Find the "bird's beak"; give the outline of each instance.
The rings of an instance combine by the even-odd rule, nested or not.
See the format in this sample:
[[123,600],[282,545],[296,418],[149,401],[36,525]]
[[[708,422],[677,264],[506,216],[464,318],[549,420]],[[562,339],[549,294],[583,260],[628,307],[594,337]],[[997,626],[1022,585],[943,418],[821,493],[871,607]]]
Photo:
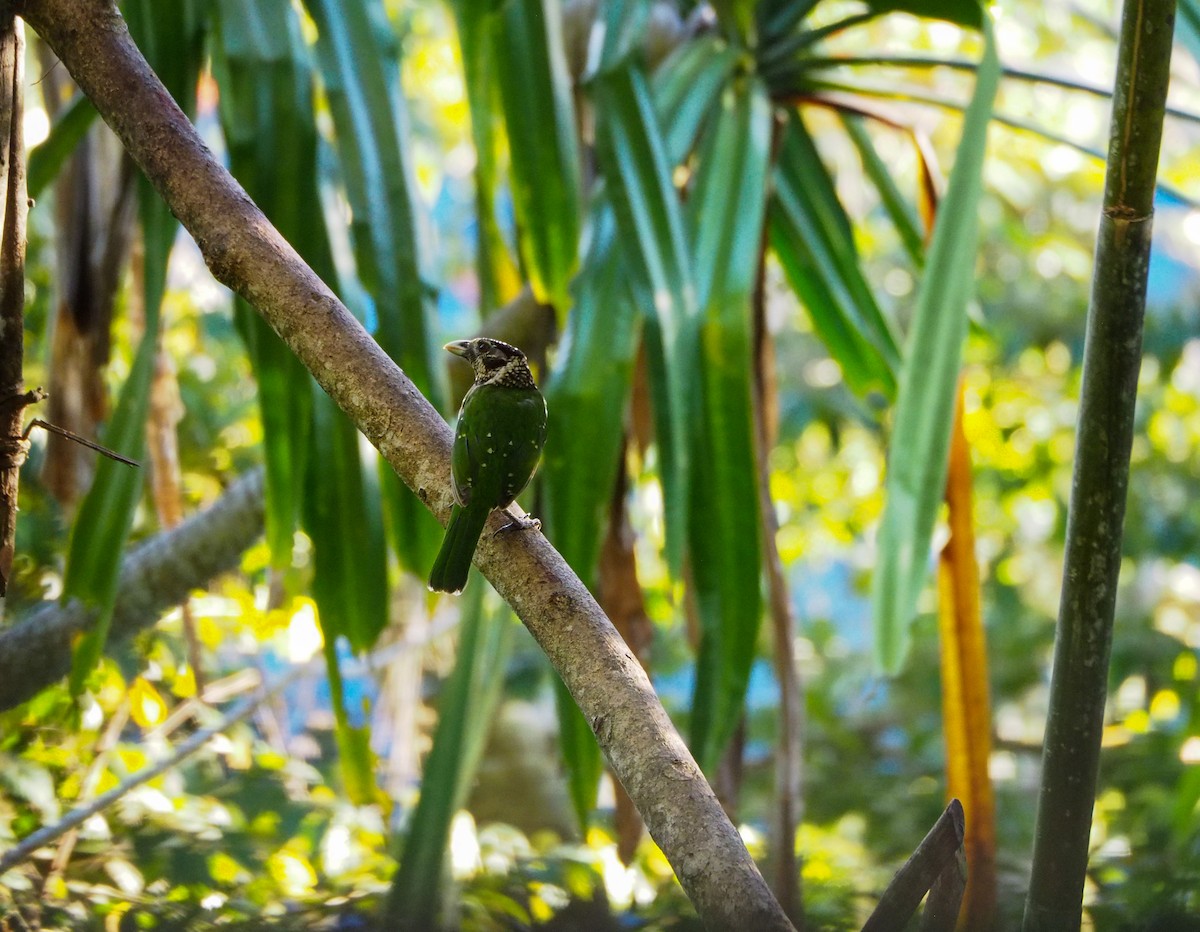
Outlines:
[[450,342],[444,345],[444,349],[454,355],[466,358],[469,358],[470,341],[464,340]]

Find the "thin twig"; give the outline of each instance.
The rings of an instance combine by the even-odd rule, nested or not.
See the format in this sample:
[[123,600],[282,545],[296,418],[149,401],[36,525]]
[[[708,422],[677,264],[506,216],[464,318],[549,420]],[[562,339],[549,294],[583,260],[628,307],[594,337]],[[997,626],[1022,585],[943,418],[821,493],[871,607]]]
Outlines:
[[[766,238],[760,250],[753,300],[754,352],[754,421],[763,553],[773,645],[772,659],[779,690],[779,708],[775,757],[775,804],[769,839],[771,850],[769,881],[778,900],[799,932],[806,928],[801,880],[801,860],[796,851],[796,832],[803,815],[803,738],[805,726],[803,690],[794,655],[795,622],[786,577],[777,542],[778,522],[770,489],[769,454],[776,430],[777,392],[774,373],[775,357],[766,311]],[[773,161],[782,137],[778,123],[773,134]]]
[[[105,728],[95,746],[94,756],[82,782],[79,799],[84,802],[93,799],[110,759],[111,749],[115,746],[131,712],[128,692]],[[47,872],[39,885],[43,895],[53,880],[64,873],[75,848],[80,830],[76,827],[64,833]]]
[[173,753],[158,763],[140,771],[110,790],[85,805],[77,807],[56,823],[42,828],[28,836],[0,857],[0,876],[32,855],[36,851],[110,806],[137,787],[169,771],[190,755],[201,749],[208,741],[251,714],[260,703],[282,689],[300,675],[304,668],[297,668],[271,686],[243,699],[216,724],[198,731],[178,746]]
[[22,435],[22,439],[26,439],[34,427],[40,427],[49,432],[59,435],[96,451],[110,458],[135,468],[140,468],[141,464],[74,432],[48,422],[39,418],[32,418]]

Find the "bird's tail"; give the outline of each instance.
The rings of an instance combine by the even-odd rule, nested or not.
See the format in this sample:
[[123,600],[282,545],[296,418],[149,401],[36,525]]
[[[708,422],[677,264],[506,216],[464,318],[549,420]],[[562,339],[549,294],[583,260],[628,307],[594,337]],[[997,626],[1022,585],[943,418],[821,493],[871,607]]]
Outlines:
[[431,590],[458,593],[465,587],[476,546],[489,513],[489,508],[463,508],[456,503],[453,508],[443,543],[431,571],[428,585]]

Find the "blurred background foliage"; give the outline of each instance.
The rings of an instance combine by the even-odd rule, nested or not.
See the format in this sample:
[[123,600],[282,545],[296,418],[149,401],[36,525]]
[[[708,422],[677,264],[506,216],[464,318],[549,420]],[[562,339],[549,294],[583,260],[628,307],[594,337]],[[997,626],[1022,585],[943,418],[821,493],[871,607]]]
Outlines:
[[[0,715],[0,841],[6,847],[170,752],[173,737],[219,720],[218,704],[277,683],[252,716],[3,876],[0,906],[10,918],[74,928],[365,928],[393,891],[424,890],[424,910],[467,929],[694,928],[693,915],[658,848],[639,835],[581,723],[555,701],[556,679],[533,643],[479,579],[461,601],[428,597],[421,583],[438,531],[346,428],[303,372],[273,356],[272,336],[211,281],[192,242],[181,236],[170,249],[153,402],[165,399],[178,448],[153,473],[129,519],[134,541],[164,529],[163,476],[176,475],[178,506],[190,513],[266,461],[268,536],[231,572],[132,641],[113,643],[94,671],[76,664],[77,699],[63,683]],[[748,5],[630,4],[631,20],[591,3],[433,3],[176,3],[174,12],[202,25],[208,66],[187,78],[199,127],[265,209],[448,417],[451,374],[433,346],[475,331],[522,334],[563,431],[580,430],[567,467],[552,460],[526,504],[613,613],[604,561],[621,540],[636,560],[635,648],[757,856],[769,854],[780,708],[769,625],[749,638],[742,671],[699,660],[706,623],[680,556],[671,534],[718,534],[730,526],[708,498],[672,486],[670,457],[649,436],[688,428],[661,380],[701,366],[673,356],[671,328],[641,317],[617,184],[622,140],[638,126],[637,93],[670,97],[673,66],[698,96],[708,69],[761,77],[776,101],[793,82],[812,98],[801,112],[852,227],[851,251],[880,311],[897,334],[907,332],[921,275],[925,177],[950,171],[972,76],[932,61],[976,62],[982,42],[971,29],[897,12],[859,21],[816,45],[822,68],[708,56],[682,65],[671,51],[737,33]],[[1059,84],[1004,79],[984,165],[975,282],[962,379],[993,711],[990,769],[997,809],[998,928],[1015,928],[1025,889],[1071,471],[1083,328],[1103,167],[1107,100],[1070,84],[1106,87],[1112,76],[1114,4],[1010,2],[992,11],[1003,64],[1057,77]],[[933,587],[920,597],[908,662],[892,679],[874,672],[870,590],[890,419],[887,381],[854,387],[791,270],[771,251],[758,289],[771,350],[766,471],[795,626],[790,641],[803,694],[803,820],[794,837],[809,927],[857,929],[889,877],[940,813],[947,794]],[[1198,130],[1186,113],[1167,122],[1118,618],[1086,913],[1097,929],[1200,927],[1200,325]],[[26,381],[79,392],[85,434],[104,422],[132,371],[147,316],[142,296],[154,245],[128,209],[108,208],[113,252],[111,311],[67,358],[60,312],[80,203],[56,174],[30,213]],[[56,449],[37,433],[23,480],[9,623],[63,590],[72,521],[92,480],[91,453],[55,466]],[[26,138],[55,141],[73,96],[61,69],[31,35]],[[911,218],[906,229],[825,94],[853,92],[871,118],[860,122]],[[113,144],[94,128],[60,171],[89,175],[93,199],[129,181]],[[659,119],[674,184],[702,170],[690,153],[684,93]],[[1178,54],[1171,96],[1176,108],[1200,110],[1197,59]],[[341,590],[321,589],[322,546],[362,575]],[[518,126],[513,108],[533,99],[573,133]],[[863,5],[824,0],[805,29],[858,18]],[[696,704],[713,703],[710,676],[734,697],[696,737]],[[574,407],[590,390],[609,400],[612,424],[590,435],[592,409]],[[330,513],[303,512],[324,487],[358,490]],[[670,277],[670,224],[692,222],[665,207],[658,239]],[[258,388],[278,376],[273,395],[298,407],[261,413]],[[571,163],[582,181],[528,188]],[[399,250],[402,295],[380,267]],[[305,145],[313,158],[309,175],[287,167]],[[65,385],[68,364],[100,381]],[[573,524],[583,507],[596,515],[590,535]],[[758,616],[757,569],[746,580]],[[639,70],[618,72],[633,48]]]

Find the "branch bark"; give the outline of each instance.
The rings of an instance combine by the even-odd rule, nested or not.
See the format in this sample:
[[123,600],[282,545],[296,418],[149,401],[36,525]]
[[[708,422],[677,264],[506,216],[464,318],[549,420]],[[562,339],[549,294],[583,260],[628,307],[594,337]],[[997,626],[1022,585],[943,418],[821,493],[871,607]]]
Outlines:
[[[25,0],[21,14],[49,44],[196,241],[215,277],[250,302],[293,350],[327,392],[406,482],[444,523],[451,503],[449,475],[450,428],[268,221],[208,150],[138,52],[116,8],[106,0]],[[613,767],[706,925],[711,929],[791,930],[790,925],[657,698],[646,675],[588,591],[541,534],[485,535],[476,554],[476,564],[532,632],[581,708]],[[507,519],[493,515],[489,528],[497,530]]]
[[[962,848],[965,831],[964,811],[958,800],[953,799],[926,836],[890,882],[861,932],[883,932],[905,928],[923,898],[946,872],[959,873],[962,862]],[[950,911],[950,928],[957,915],[959,902],[954,902],[952,908],[946,905],[947,891],[955,886],[943,880],[939,887],[936,903],[938,916],[933,922],[943,922],[946,913]],[[957,885],[957,892],[960,899],[963,885]]]
[[1150,254],[1154,195],[1168,85],[1176,0],[1126,0],[1122,16],[1103,208],[1098,235],[1091,301],[1088,313],[1073,479],[1066,536],[1064,576],[1056,635],[1030,885],[1022,927],[1028,932],[1079,929],[1101,742],[1121,554]]
[[[235,567],[246,549],[263,533],[263,479],[261,469],[233,483],[216,503],[172,529],[147,540],[130,553],[123,562],[109,639],[126,638],[156,623],[164,609],[181,602],[191,590],[203,586],[214,577]],[[0,711],[15,707],[70,672],[73,638],[93,625],[98,613],[75,600],[65,605],[54,601],[32,612],[18,624],[0,634]]]
[[23,370],[23,329],[27,203],[23,136],[24,52],[23,26],[6,6],[0,13],[0,194],[4,213],[0,222],[0,616],[2,612],[14,556],[20,467],[25,460],[29,445],[22,435],[22,423],[26,405],[37,399],[37,393],[25,393]]

